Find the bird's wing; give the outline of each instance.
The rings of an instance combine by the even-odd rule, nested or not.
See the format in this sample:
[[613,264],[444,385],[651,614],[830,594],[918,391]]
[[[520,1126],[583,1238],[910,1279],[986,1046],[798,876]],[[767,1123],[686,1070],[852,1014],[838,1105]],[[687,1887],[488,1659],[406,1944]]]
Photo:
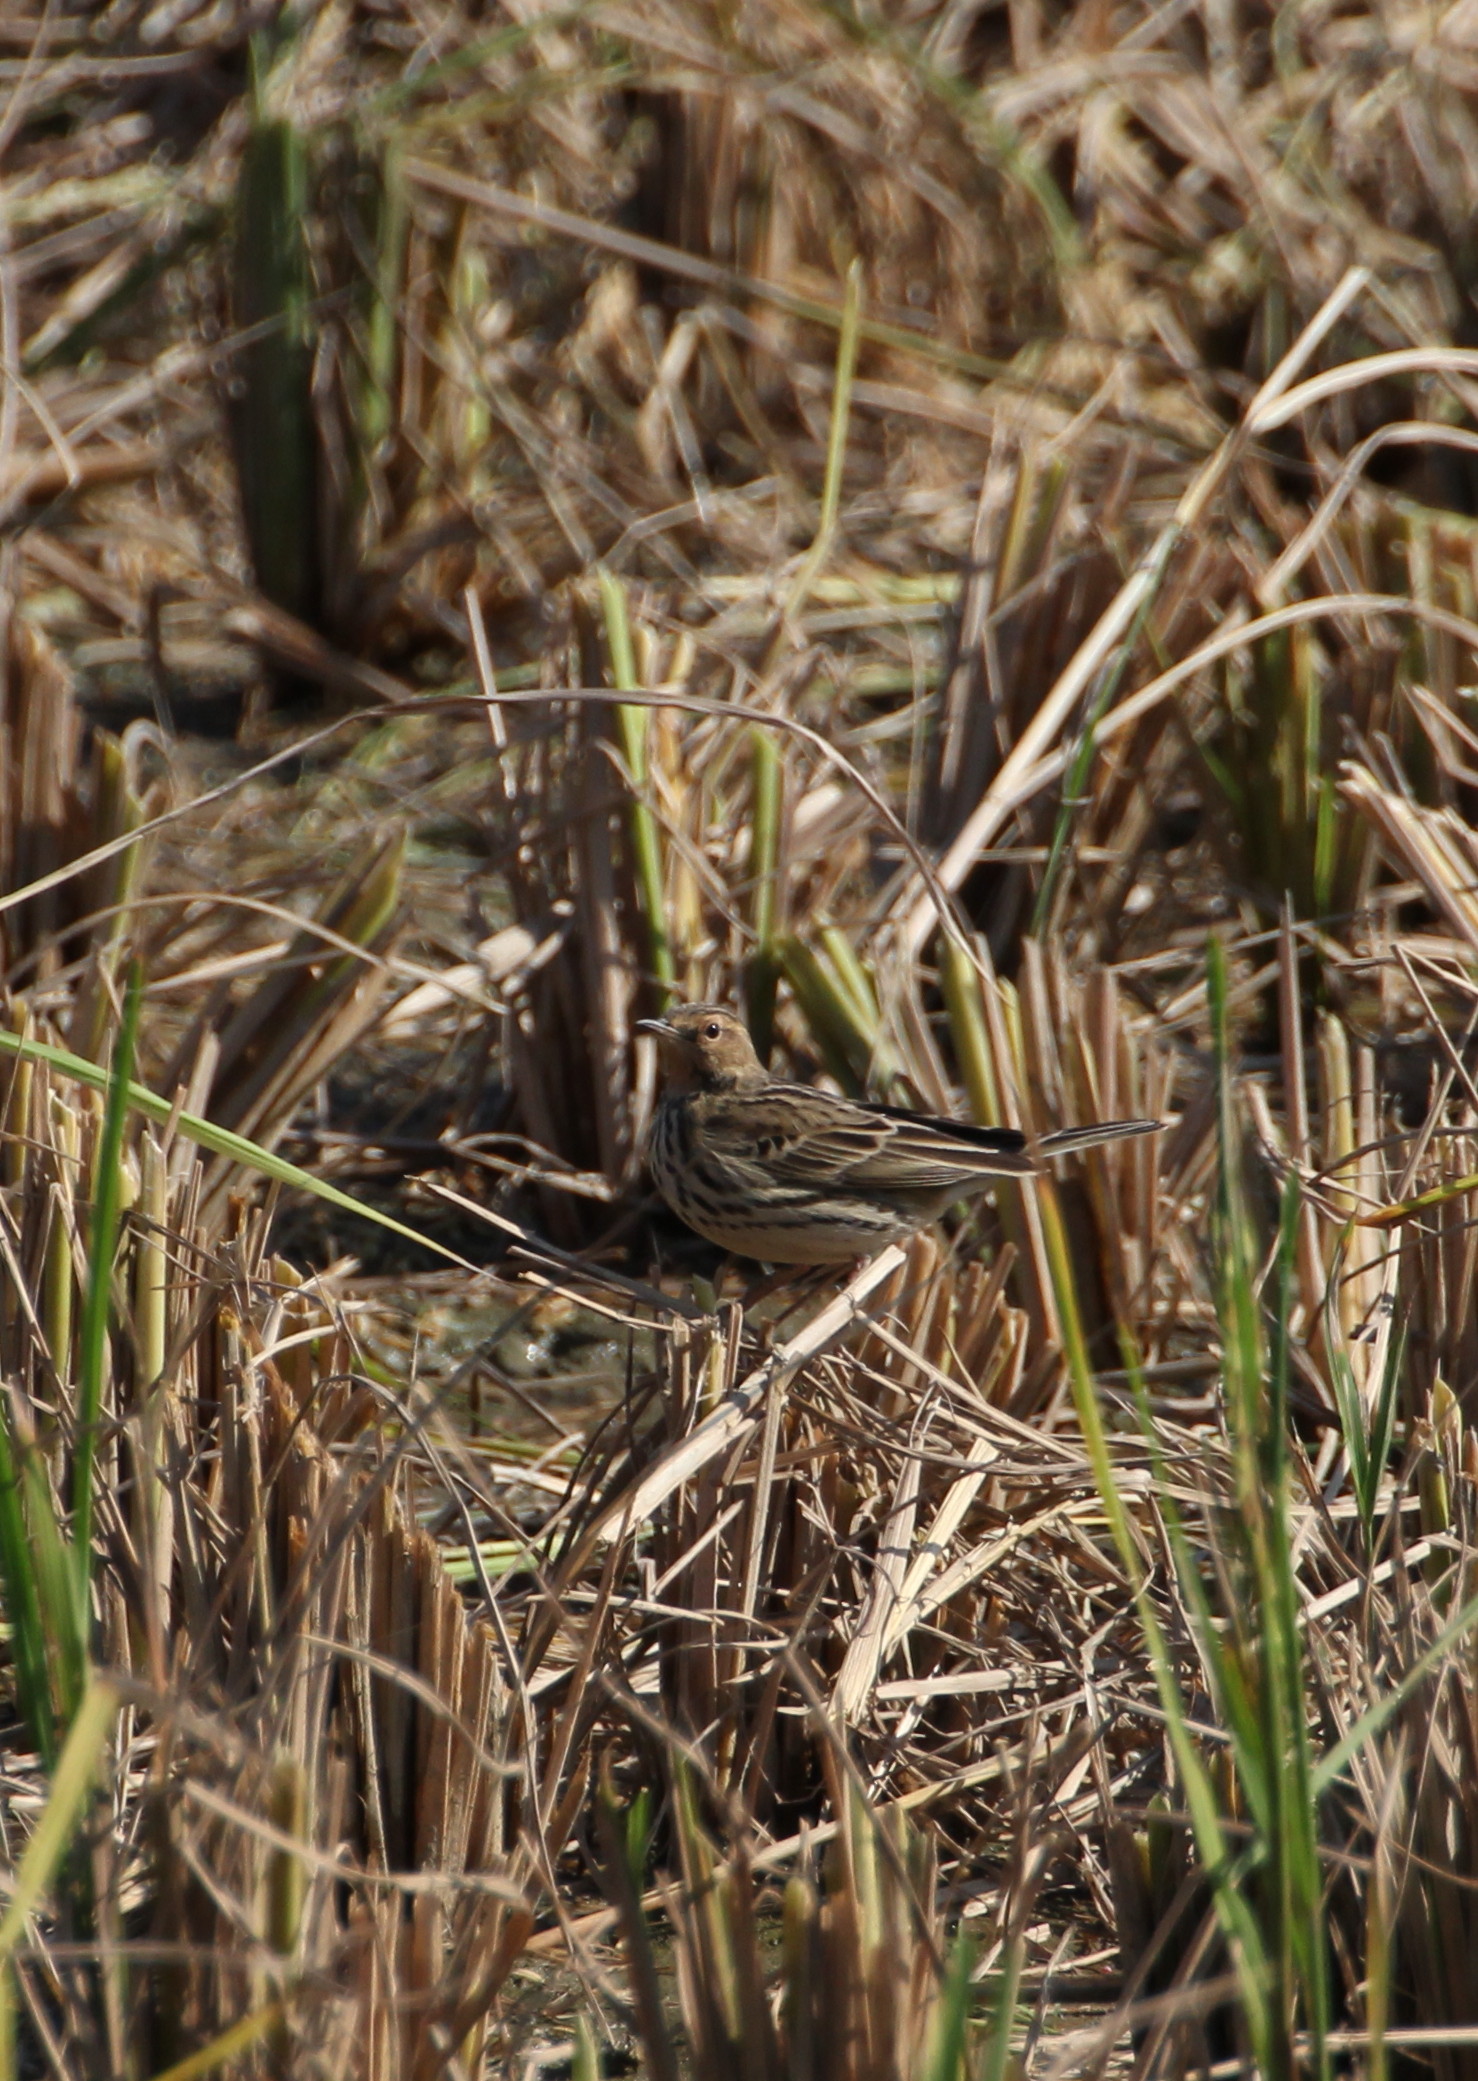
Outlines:
[[882,1159],[894,1171],[907,1167],[912,1174],[908,1182],[925,1190],[966,1183],[984,1176],[1027,1175],[1036,1169],[1025,1135],[1016,1129],[990,1128],[881,1105],[860,1108],[887,1125],[889,1137]]
[[843,1189],[927,1194],[949,1189],[990,1174],[1020,1174],[1033,1168],[1023,1137],[1014,1131],[972,1128],[887,1107],[860,1104],[806,1087],[777,1084],[733,1101],[717,1098],[704,1107],[703,1138],[711,1155],[732,1171],[761,1170],[771,1184],[798,1190]]

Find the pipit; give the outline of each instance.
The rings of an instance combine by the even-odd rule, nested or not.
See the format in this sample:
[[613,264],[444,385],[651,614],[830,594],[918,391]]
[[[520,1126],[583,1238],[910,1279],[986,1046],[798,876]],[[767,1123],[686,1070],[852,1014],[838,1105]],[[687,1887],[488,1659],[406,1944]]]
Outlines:
[[664,1019],[637,1022],[659,1040],[665,1080],[646,1149],[654,1181],[673,1210],[702,1237],[736,1254],[777,1264],[818,1265],[847,1261],[904,1238],[1000,1177],[1030,1175],[1049,1157],[1156,1130],[1161,1122],[1132,1119],[1054,1133],[1031,1145],[1020,1131],[977,1127],[879,1104],[862,1103],[772,1078],[759,1060],[744,1024],[726,1008],[702,1004],[677,1007]]

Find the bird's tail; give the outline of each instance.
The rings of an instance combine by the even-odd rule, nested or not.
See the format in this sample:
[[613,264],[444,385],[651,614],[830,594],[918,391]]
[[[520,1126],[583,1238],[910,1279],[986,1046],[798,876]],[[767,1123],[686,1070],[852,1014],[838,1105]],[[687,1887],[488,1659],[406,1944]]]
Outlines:
[[1043,1156],[1057,1156],[1127,1138],[1161,1131],[1166,1123],[1159,1120],[1142,1118],[1111,1122],[1057,1131],[1041,1138],[1036,1146]]

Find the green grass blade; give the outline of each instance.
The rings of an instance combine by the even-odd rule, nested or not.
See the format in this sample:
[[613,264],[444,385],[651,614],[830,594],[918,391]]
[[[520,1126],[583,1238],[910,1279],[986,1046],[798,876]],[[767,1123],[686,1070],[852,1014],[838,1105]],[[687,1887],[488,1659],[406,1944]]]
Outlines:
[[961,1076],[970,1104],[972,1118],[983,1125],[1001,1125],[999,1093],[981,993],[981,980],[966,948],[952,937],[941,935],[940,956],[940,979]]
[[50,1770],[56,1758],[55,1722],[49,1675],[48,1648],[37,1575],[22,1506],[16,1456],[32,1449],[25,1439],[12,1440],[8,1394],[4,1413],[0,1420],[0,1570],[18,1700],[44,1765]]
[[91,1554],[94,1478],[104,1382],[108,1364],[108,1322],[121,1207],[121,1161],[142,994],[142,973],[137,961],[132,965],[108,1083],[107,1102],[96,1170],[89,1248],[89,1266],[80,1342],[72,1521],[79,1631],[84,1643],[90,1635]]
[[[1232,1639],[1220,1662],[1225,1676],[1240,1675],[1246,1688],[1234,1714],[1229,1712],[1237,1774],[1254,1824],[1247,1892],[1273,1972],[1265,2008],[1275,2072],[1290,2075],[1308,2057],[1316,2074],[1327,2074],[1329,1995],[1318,1821],[1308,1727],[1307,1682],[1289,1515],[1288,1393],[1300,1191],[1291,1177],[1284,1195],[1275,1265],[1273,1337],[1267,1364],[1257,1288],[1258,1252],[1242,1189],[1240,1131],[1234,1101],[1224,956],[1214,940],[1208,951],[1208,996],[1218,1079],[1219,1177],[1213,1244],[1222,1332],[1226,1411],[1238,1505],[1230,1524],[1232,1596],[1228,1618]],[[1307,2056],[1295,2049],[1300,2018],[1309,2033]]]
[[1267,1418],[1266,1491],[1270,1501],[1267,1576],[1262,1599],[1268,1615],[1262,1628],[1270,1707],[1268,1757],[1277,1796],[1279,1891],[1288,1919],[1288,1942],[1294,1981],[1289,1990],[1289,2013],[1295,1991],[1301,2000],[1309,2038],[1308,2059],[1316,2075],[1328,2077],[1330,2000],[1317,1806],[1313,1791],[1306,1671],[1288,1506],[1290,1414],[1288,1396],[1301,1192],[1296,1172],[1286,1182],[1278,1256],[1277,1313]]
[[30,1541],[30,1563],[40,1604],[42,1632],[46,1643],[53,1712],[59,1710],[63,1726],[70,1725],[83,1695],[88,1677],[90,1637],[85,1604],[78,1600],[76,1553],[63,1528],[45,1452],[33,1441],[23,1448],[18,1464],[26,1530]]
[[848,268],[838,348],[818,541],[829,546],[839,515],[849,429],[851,397],[857,359],[861,310],[862,262],[854,257]]
[[865,1090],[865,1074],[876,1036],[859,1025],[857,1009],[830,969],[806,939],[792,933],[781,940],[778,951],[782,969],[828,1069],[849,1095],[861,1097]]
[[1379,1501],[1380,1482],[1388,1462],[1393,1442],[1406,1345],[1406,1329],[1403,1323],[1391,1337],[1371,1425],[1367,1455],[1369,1494],[1369,1520],[1366,1531],[1368,1551],[1373,1543],[1374,1514]]
[[778,861],[782,806],[783,772],[779,748],[773,732],[758,725],[750,732],[752,804],[750,833],[749,874],[752,890],[752,925],[755,944],[746,975],[746,1007],[751,1035],[762,1061],[767,1061],[772,1044],[776,988],[781,970],[776,942]]
[[95,1781],[99,1760],[119,1703],[115,1692],[104,1679],[94,1679],[87,1688],[57,1762],[46,1806],[25,1849],[0,1926],[0,1971],[6,1971],[25,1934],[26,1922],[42,1900],[73,1839],[80,1811]]
[[[661,985],[664,1003],[675,993],[676,965],[666,922],[666,902],[660,829],[644,793],[648,779],[647,746],[649,711],[638,704],[620,704],[614,709],[617,731],[633,791],[628,811],[628,828],[632,850],[634,876],[647,930],[649,968]],[[597,570],[613,681],[618,692],[637,692],[639,688],[625,590],[619,578],[603,566]]]
[[[174,1123],[176,1130],[205,1150],[239,1164],[244,1169],[285,1186],[308,1193],[341,1210],[371,1222],[462,1269],[479,1270],[465,1258],[412,1227],[364,1203],[247,1138],[187,1111],[177,1111],[166,1101],[137,1082],[127,1084],[128,1107],[161,1124]],[[92,1089],[107,1090],[110,1078],[98,1065],[68,1051],[0,1028],[0,1054],[46,1063],[58,1073]]]
[[1335,1279],[1331,1279],[1324,1303],[1325,1340],[1329,1358],[1329,1374],[1356,1501],[1368,1552],[1373,1520],[1374,1495],[1379,1473],[1372,1483],[1372,1464],[1365,1418],[1354,1373],[1344,1346],[1334,1300]]
[[576,2017],[574,2047],[571,2063],[571,2081],[600,2081],[601,2065],[597,2045],[588,2017],[583,2011]]
[[1253,2056],[1264,2070],[1272,2039],[1267,1999],[1268,1963],[1260,1929],[1239,1889],[1212,1782],[1193,1738],[1172,1655],[1148,1591],[1147,1571],[1115,1475],[1086,1346],[1061,1211],[1049,1179],[1038,1186],[1043,1237],[1062,1328],[1064,1352],[1075,1409],[1113,1541],[1128,1576],[1184,1794],[1197,1852],[1213,1889],[1219,1919],[1231,1947]]
[[617,1913],[625,1949],[637,2027],[646,2066],[655,2081],[679,2081],[679,2066],[662,2001],[656,1956],[641,1898],[641,1878],[632,1874],[627,1820],[615,1795],[608,1762],[603,1767],[596,1802],[596,1817],[602,1853],[604,1885]]
[[187,2057],[155,2075],[152,2081],[202,2081],[230,2063],[281,2026],[287,2010],[283,2000],[274,1999],[231,2026]]
[[[924,2081],[964,2081],[972,1979],[976,1947],[967,1931],[961,1928],[951,1951],[944,1983],[934,2021],[933,2042]],[[1008,2045],[1010,2014],[1009,2007],[1005,2017]]]
[[876,1035],[881,1023],[881,1016],[871,978],[859,958],[849,934],[835,925],[825,925],[819,933],[820,946],[829,963],[838,988],[852,1012],[859,1032]]
[[1367,1562],[1373,1556],[1375,1517],[1393,1438],[1405,1352],[1405,1327],[1397,1327],[1390,1339],[1373,1407],[1367,1411],[1344,1343],[1335,1297],[1353,1224],[1347,1223],[1341,1236],[1323,1308],[1331,1384],[1364,1539]]
[[1035,938],[1045,936],[1049,930],[1071,836],[1082,807],[1091,800],[1090,779],[1097,752],[1097,729],[1119,690],[1170,567],[1169,544],[1165,544],[1166,553],[1157,558],[1153,576],[1125,632],[1101,670],[1087,703],[1083,721],[1057,810],[1047,863],[1034,907],[1030,931]]
[[1310,1774],[1314,1796],[1321,1796],[1334,1787],[1354,1757],[1400,1709],[1424,1678],[1461,1644],[1478,1623],[1478,1594],[1468,1600],[1445,1628],[1396,1683],[1355,1721],[1338,1743],[1321,1757]]
[[785,606],[785,618],[793,617],[803,609],[831,553],[839,514],[850,422],[851,399],[861,332],[862,265],[855,257],[848,268],[838,341],[820,518],[817,532],[796,573]]
[[991,2001],[991,2018],[984,2061],[980,2071],[980,2081],[1007,2081],[1015,2066],[1012,2058],[1013,2026],[1020,1995],[1022,1973],[1026,1959],[1026,1943],[1024,1929],[1013,1929],[1006,1943],[1001,1970],[996,1980]]

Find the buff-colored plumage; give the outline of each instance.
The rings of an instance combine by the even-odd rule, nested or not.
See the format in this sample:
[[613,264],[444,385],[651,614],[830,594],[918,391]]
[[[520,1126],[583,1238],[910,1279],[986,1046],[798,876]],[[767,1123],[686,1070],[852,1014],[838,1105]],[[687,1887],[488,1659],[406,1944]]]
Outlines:
[[[668,1204],[702,1237],[738,1254],[778,1264],[812,1265],[847,1261],[905,1237],[1000,1177],[1030,1175],[1038,1166],[1025,1136],[1015,1130],[979,1128],[885,1106],[861,1103],[769,1077],[741,1021],[722,1006],[686,1005],[641,1026],[658,1037],[665,1077],[646,1152],[654,1179]],[[1135,1119],[1043,1137],[1036,1152],[1050,1156],[1157,1129],[1159,1122]]]

